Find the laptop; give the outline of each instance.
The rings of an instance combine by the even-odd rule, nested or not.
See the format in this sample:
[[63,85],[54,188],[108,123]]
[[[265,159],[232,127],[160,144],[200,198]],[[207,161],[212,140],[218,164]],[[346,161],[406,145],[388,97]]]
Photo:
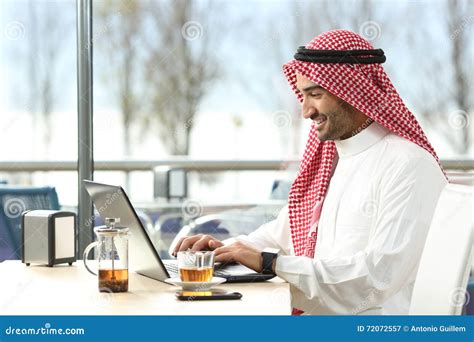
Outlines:
[[[130,231],[129,266],[130,270],[150,278],[161,281],[179,276],[176,259],[162,260],[159,255],[123,188],[120,186],[104,184],[86,180],[83,180],[84,185],[101,217],[105,220],[106,217],[120,218],[120,226],[128,227]],[[243,265],[239,264],[215,264],[214,276],[225,278],[227,282],[257,282],[269,280],[275,275],[258,273]]]

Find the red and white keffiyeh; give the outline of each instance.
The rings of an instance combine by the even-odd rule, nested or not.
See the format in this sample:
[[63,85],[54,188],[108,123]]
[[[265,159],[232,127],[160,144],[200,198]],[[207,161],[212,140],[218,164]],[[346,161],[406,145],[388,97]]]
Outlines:
[[[413,114],[408,110],[380,64],[322,64],[292,60],[283,66],[284,73],[301,103],[303,95],[296,89],[296,74],[299,73],[327,90],[334,95],[348,103],[391,131],[415,143],[430,152],[439,164],[439,159]],[[328,141],[320,142],[317,137],[315,124],[313,122],[298,174],[291,188],[289,196],[289,218],[291,234],[295,253],[298,256],[314,257],[317,235],[317,226],[324,199],[330,180],[333,164],[337,152],[334,141]],[[306,45],[306,49],[319,50],[370,50],[374,49],[370,43],[359,35],[351,31],[345,30],[333,30],[319,35]]]

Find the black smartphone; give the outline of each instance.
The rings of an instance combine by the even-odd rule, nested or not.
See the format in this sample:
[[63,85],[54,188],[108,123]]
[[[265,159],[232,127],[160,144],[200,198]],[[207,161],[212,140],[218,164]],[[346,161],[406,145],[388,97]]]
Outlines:
[[182,300],[190,301],[197,300],[234,300],[242,298],[242,294],[238,292],[229,292],[221,290],[212,290],[208,291],[202,291],[198,292],[194,291],[180,291],[176,292],[177,299]]

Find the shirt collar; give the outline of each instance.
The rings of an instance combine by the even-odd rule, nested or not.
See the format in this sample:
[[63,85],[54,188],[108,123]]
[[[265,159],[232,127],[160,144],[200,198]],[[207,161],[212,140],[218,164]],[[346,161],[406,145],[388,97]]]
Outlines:
[[349,138],[342,140],[335,140],[337,151],[339,156],[343,157],[357,154],[364,151],[375,144],[387,135],[390,131],[386,128],[374,121],[374,122],[357,134]]

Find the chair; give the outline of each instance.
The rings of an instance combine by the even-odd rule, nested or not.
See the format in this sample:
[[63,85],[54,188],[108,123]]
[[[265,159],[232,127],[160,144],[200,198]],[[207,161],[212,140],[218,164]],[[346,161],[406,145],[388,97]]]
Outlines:
[[0,190],[0,261],[21,258],[21,214],[26,210],[44,209],[47,210],[59,210],[60,207],[57,194],[54,187],[36,187],[38,188],[2,186]]
[[413,291],[409,313],[413,315],[461,315],[463,306],[469,298],[466,288],[471,268],[471,254],[473,243],[473,192],[474,187],[456,184],[448,184],[443,190],[438,201],[421,259]]

